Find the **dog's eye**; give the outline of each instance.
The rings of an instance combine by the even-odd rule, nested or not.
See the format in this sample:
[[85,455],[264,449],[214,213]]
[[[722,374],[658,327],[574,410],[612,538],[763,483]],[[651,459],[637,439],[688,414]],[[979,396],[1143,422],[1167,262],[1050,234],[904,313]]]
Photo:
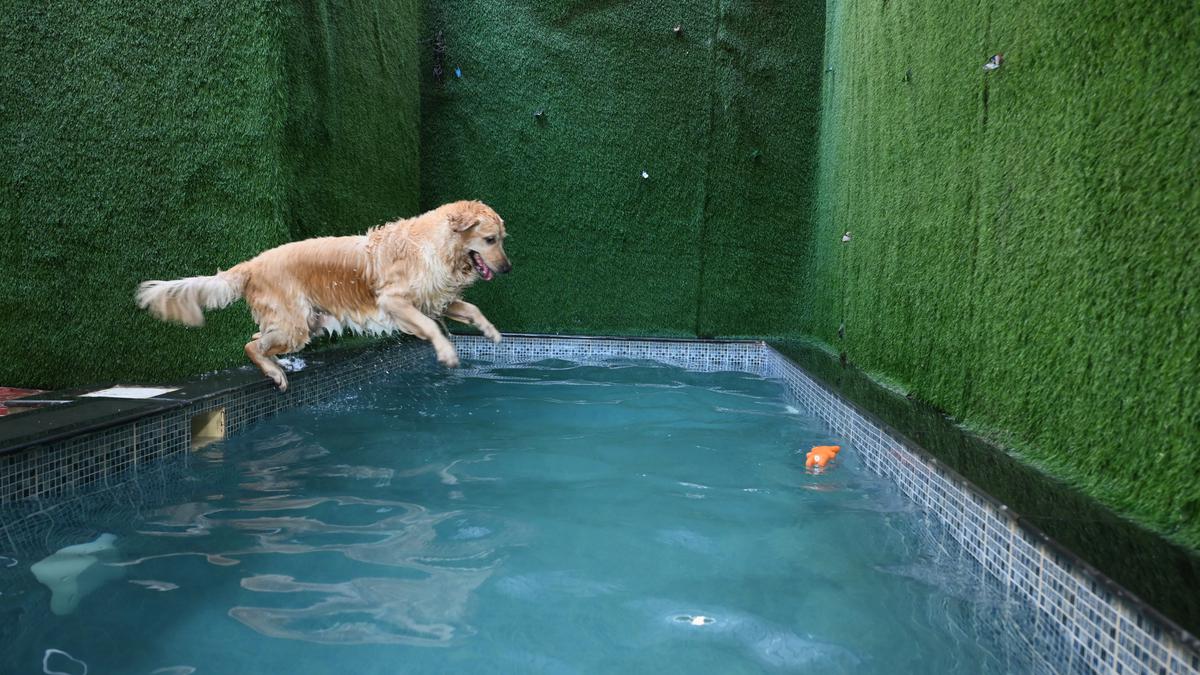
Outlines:
[[490,244],[494,244],[496,241],[496,237],[494,236],[489,236],[485,238],[485,242],[490,245]]

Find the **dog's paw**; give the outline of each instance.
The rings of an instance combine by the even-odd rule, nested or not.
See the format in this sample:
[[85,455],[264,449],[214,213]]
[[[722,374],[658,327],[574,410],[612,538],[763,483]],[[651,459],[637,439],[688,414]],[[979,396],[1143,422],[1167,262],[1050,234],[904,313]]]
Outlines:
[[440,364],[448,368],[458,368],[460,364],[459,356],[452,350],[438,354],[437,359]]
[[482,329],[483,336],[495,343],[500,343],[502,339],[501,333],[493,326],[489,325]]
[[268,377],[273,381],[278,389],[281,393],[286,392],[288,385],[288,381],[286,375],[280,370],[274,372],[268,373]]

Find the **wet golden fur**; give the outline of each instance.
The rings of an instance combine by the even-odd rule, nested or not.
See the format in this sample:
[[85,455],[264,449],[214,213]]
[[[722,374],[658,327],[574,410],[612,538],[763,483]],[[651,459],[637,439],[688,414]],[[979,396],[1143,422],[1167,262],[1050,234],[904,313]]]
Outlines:
[[442,365],[457,367],[458,355],[434,319],[443,316],[475,326],[496,343],[501,335],[476,307],[461,300],[460,293],[479,278],[509,271],[511,266],[502,247],[506,229],[498,213],[479,201],[450,203],[414,218],[387,223],[359,236],[317,238],[281,245],[213,276],[142,283],[137,293],[137,303],[160,319],[198,326],[203,324],[203,310],[223,307],[244,297],[260,330],[245,347],[246,355],[284,391],[288,382],[275,356],[301,350],[315,334],[348,330],[370,333],[406,332],[431,342]]

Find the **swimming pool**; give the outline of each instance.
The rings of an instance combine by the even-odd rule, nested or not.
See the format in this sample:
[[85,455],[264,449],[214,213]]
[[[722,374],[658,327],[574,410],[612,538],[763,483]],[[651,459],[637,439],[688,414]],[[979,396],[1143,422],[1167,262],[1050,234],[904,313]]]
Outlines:
[[316,405],[290,410],[197,452],[165,501],[115,500],[87,517],[92,530],[55,544],[83,544],[111,534],[75,557],[95,560],[45,585],[34,579],[27,560],[1,570],[8,646],[0,657],[0,672],[119,672],[467,672],[1030,672],[1041,665],[1018,636],[1029,629],[1026,613],[888,480],[864,470],[853,444],[821,475],[805,471],[803,454],[810,446],[838,440],[823,423],[792,406],[780,381],[738,372],[701,373],[647,361],[615,360],[595,364],[547,359],[520,367],[480,364],[465,371],[402,373]]

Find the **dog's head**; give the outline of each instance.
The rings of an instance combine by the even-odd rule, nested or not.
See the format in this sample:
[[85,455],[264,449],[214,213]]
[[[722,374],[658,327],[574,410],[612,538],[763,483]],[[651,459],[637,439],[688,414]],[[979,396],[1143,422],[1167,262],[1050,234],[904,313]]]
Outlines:
[[447,219],[452,231],[459,239],[459,243],[468,262],[478,275],[486,281],[490,281],[496,273],[507,273],[513,268],[502,247],[506,234],[503,220],[493,209],[478,201],[465,201],[447,205]]

